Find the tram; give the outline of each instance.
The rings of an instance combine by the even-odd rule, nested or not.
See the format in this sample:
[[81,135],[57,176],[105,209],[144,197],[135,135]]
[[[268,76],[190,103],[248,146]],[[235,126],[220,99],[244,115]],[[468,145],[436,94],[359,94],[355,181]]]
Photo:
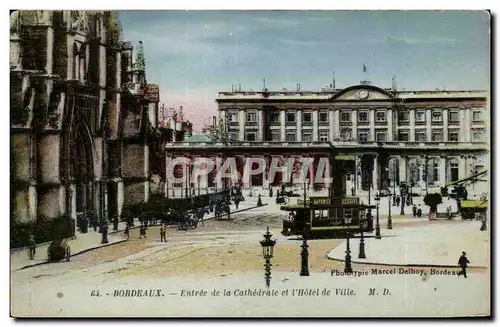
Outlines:
[[281,209],[290,213],[289,218],[283,221],[282,235],[286,236],[297,235],[305,235],[309,238],[344,238],[346,233],[354,234],[364,232],[373,232],[373,220],[371,215],[367,215],[368,211],[376,207],[372,205],[359,204],[359,197],[338,197],[334,198],[326,197],[310,197],[304,205],[304,200],[299,200],[297,204],[287,205],[281,206]]

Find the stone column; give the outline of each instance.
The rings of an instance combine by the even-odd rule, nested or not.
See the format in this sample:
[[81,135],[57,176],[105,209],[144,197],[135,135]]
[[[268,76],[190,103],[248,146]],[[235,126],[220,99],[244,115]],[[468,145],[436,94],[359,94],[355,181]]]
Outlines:
[[376,141],[375,128],[375,121],[376,117],[375,113],[375,109],[370,109],[369,112],[369,128],[370,132],[369,137],[369,141],[374,142]]
[[355,139],[357,139],[357,111],[356,109],[352,109],[351,115],[352,127],[352,132],[351,137]]
[[410,117],[410,129],[409,133],[410,133],[409,137],[409,141],[411,142],[415,142],[415,110],[412,108],[409,109]]
[[239,141],[244,141],[245,139],[245,111],[244,109],[240,109],[239,112],[239,120],[238,118],[239,126],[239,133],[238,137]]
[[376,155],[373,157],[373,161],[372,180],[373,188],[374,190],[378,190],[379,188],[379,168],[380,170],[378,159],[379,159],[378,155]]
[[120,88],[122,84],[121,77],[121,52],[119,51],[117,51],[116,62],[116,88],[118,89]]
[[465,110],[461,108],[459,108],[459,142],[466,142],[466,127],[467,129],[465,118]]
[[443,141],[446,142],[448,141],[448,109],[443,109],[442,113],[443,129]]
[[[100,71],[99,82],[101,88],[102,88],[106,86],[106,74],[107,76],[106,67],[107,64],[106,59],[106,49],[105,45],[101,44],[99,48],[99,73]],[[72,79],[76,79],[75,75]]]
[[362,156],[360,155],[356,155],[355,158],[355,181],[354,186],[356,190],[360,190],[361,188],[361,181],[362,177],[361,174],[359,174],[357,173],[361,171],[361,162]]
[[465,121],[463,127],[464,125],[464,133],[465,131],[464,140],[466,142],[471,142],[471,129],[472,123],[471,110],[470,108],[466,108],[465,111]]
[[53,60],[54,40],[54,30],[52,26],[48,26],[47,29],[47,39],[46,60],[46,67],[45,65],[46,74],[51,75],[53,74]]
[[286,113],[284,109],[281,109],[280,112],[280,136],[281,142],[285,142],[286,140]]
[[265,156],[265,160],[266,164],[264,171],[262,174],[263,182],[263,189],[269,189],[270,184],[269,177],[269,170],[271,161],[271,157],[269,156]]
[[332,136],[334,139],[338,137],[339,136],[340,122],[340,112],[339,108],[335,108],[334,111],[334,119],[332,124],[333,124],[334,129],[334,133]]
[[318,126],[319,122],[318,115],[318,111],[315,107],[313,110],[312,118],[313,120],[313,131],[312,140],[313,142],[317,142],[319,139],[319,130]]
[[[258,109],[258,134],[257,139],[258,141],[263,142],[264,140],[264,112],[261,108],[259,111]],[[269,128],[268,126],[267,128]]]
[[462,155],[458,158],[459,162],[458,168],[459,172],[459,179],[461,179],[466,178],[467,174],[467,163],[466,156],[464,155]]
[[393,119],[393,111],[392,109],[388,109],[387,112],[387,132],[386,141],[391,142],[392,142],[394,138]]
[[400,183],[402,181],[408,182],[407,170],[407,166],[408,158],[405,156],[400,156],[398,161],[399,165],[399,179]]
[[18,70],[22,70],[22,65],[21,40],[18,34],[16,32],[16,34],[10,36],[10,63],[11,69]]
[[303,141],[302,140],[302,111],[303,110],[299,109],[296,111],[297,121],[297,133],[296,140],[299,142]]
[[432,141],[432,130],[431,125],[432,117],[432,113],[430,108],[427,108],[426,111],[426,141],[428,142]]
[[447,180],[446,176],[448,171],[447,166],[448,161],[446,156],[442,155],[439,158],[440,161],[439,166],[439,183],[440,187],[442,187],[446,184]]
[[335,125],[338,124],[338,120],[337,122],[334,117],[334,112],[332,108],[330,108],[329,111],[329,138],[332,143],[334,139],[336,134],[335,133]]

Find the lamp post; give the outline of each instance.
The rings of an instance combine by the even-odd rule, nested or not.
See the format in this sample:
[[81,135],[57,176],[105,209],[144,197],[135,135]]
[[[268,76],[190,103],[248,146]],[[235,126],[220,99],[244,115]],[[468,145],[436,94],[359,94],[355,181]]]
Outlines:
[[301,267],[300,276],[309,276],[308,263],[308,259],[309,251],[308,253],[307,234],[309,230],[310,222],[310,216],[309,218],[305,210],[306,206],[306,184],[308,183],[308,179],[304,179],[304,191],[303,189],[304,195],[303,193],[304,199],[304,215],[303,232],[302,239],[303,241],[301,247],[302,248],[301,253]]
[[303,241],[301,247],[302,248],[301,253],[301,267],[300,276],[309,276],[308,263],[308,258],[309,252],[308,253],[307,235],[307,231],[309,224],[309,222],[304,222],[303,239]]
[[379,209],[380,197],[378,193],[377,193],[375,197],[376,205],[376,234],[375,238],[377,239],[381,239],[380,231],[379,216]]
[[189,172],[189,168],[186,163],[186,174],[185,181],[186,179],[185,194],[185,198],[188,198],[188,191],[189,185],[188,178]]
[[345,263],[344,272],[347,274],[351,274],[353,273],[350,250],[350,224],[352,219],[351,210],[346,210],[348,211],[344,211],[344,223],[347,224],[346,239]]
[[[358,258],[361,259],[366,259],[365,248],[364,235],[363,231],[364,223],[369,217],[370,211],[365,215],[364,211],[360,213],[361,230],[361,234],[359,246],[359,251]],[[365,217],[366,215],[366,219]]]
[[392,225],[391,208],[391,197],[389,193],[388,198],[389,204],[388,221],[387,229],[392,229]]
[[266,232],[263,236],[264,236],[264,240],[259,242],[261,243],[263,253],[263,257],[265,260],[265,275],[266,287],[268,288],[270,287],[271,271],[271,265],[270,260],[273,256],[273,252],[275,244],[276,244],[276,240],[271,240],[272,235],[269,231],[269,227],[267,227],[267,231]]

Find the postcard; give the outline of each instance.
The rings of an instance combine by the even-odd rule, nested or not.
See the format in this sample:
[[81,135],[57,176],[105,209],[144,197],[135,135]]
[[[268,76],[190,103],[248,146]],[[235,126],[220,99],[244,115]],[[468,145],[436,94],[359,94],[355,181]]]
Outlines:
[[11,184],[10,271],[11,316],[17,318],[50,317],[157,317],[162,318],[225,317],[434,318],[491,316],[490,155],[490,12],[484,11],[178,11],[14,10],[10,11],[10,88]]

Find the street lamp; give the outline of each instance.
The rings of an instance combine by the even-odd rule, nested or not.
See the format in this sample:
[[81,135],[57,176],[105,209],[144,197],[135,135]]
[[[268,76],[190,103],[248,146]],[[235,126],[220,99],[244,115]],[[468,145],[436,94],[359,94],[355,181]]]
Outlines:
[[391,208],[391,197],[389,193],[388,198],[389,204],[388,221],[387,229],[392,229],[392,225]]
[[[364,234],[363,232],[364,222],[371,217],[367,216],[370,215],[370,210],[365,214],[364,210],[359,213],[361,225],[361,234],[359,246],[359,251],[358,258],[361,259],[366,259],[365,249]],[[365,217],[366,215],[366,219]]]
[[[308,263],[308,259],[309,251],[308,253],[307,234],[308,228],[310,224],[309,221],[304,221],[303,235],[302,237],[303,241],[301,247],[302,248],[301,253],[301,267],[300,276],[309,276]],[[306,215],[304,210],[304,220],[307,220]]]
[[380,195],[377,193],[375,197],[376,205],[376,234],[375,238],[377,239],[381,239],[380,231],[379,216],[379,209],[380,199]]
[[269,227],[267,227],[267,229],[266,234],[262,235],[264,236],[264,240],[259,242],[261,243],[262,249],[263,257],[265,260],[265,275],[266,287],[270,288],[271,270],[271,265],[270,260],[273,256],[273,252],[275,244],[276,244],[276,240],[271,240],[272,235],[269,231]]
[[353,272],[351,260],[350,249],[350,225],[352,218],[351,210],[346,210],[348,211],[344,211],[344,221],[347,225],[346,238],[345,264],[344,271],[347,274],[352,274]]

